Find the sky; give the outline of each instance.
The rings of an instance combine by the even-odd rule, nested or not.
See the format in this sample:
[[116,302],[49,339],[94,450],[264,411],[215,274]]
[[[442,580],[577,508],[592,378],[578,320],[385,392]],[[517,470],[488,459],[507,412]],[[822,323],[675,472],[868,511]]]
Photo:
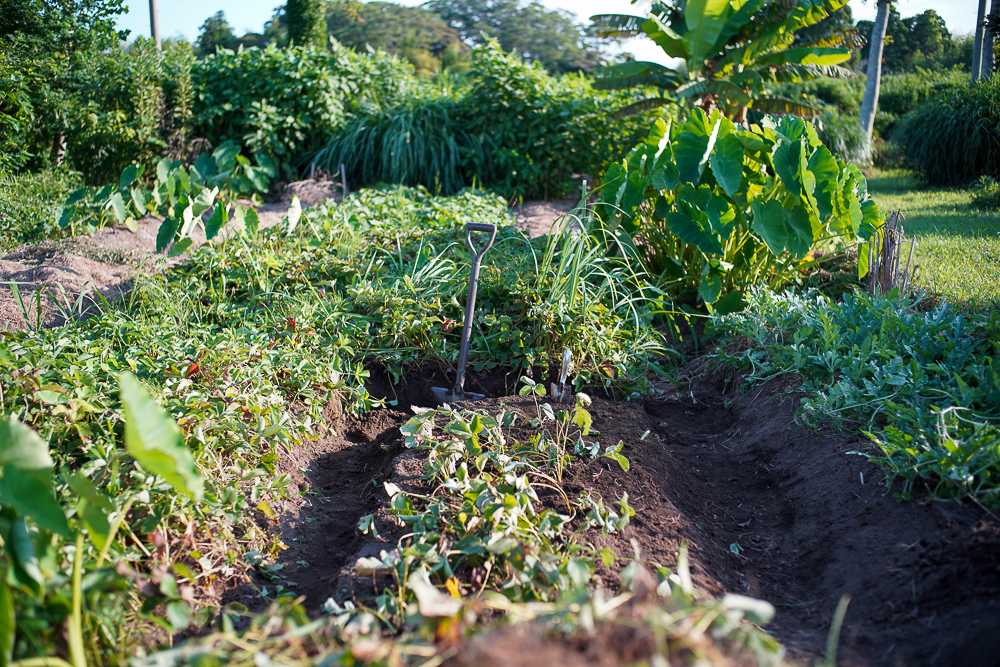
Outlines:
[[[222,10],[238,36],[248,31],[261,32],[264,23],[270,19],[281,0],[160,0],[158,9],[161,37],[184,37],[189,40],[195,40],[202,23],[211,15]],[[921,13],[928,9],[933,9],[944,18],[947,27],[952,34],[968,34],[974,31],[978,2],[974,0],[902,0],[896,4],[903,17]],[[553,9],[564,9],[576,14],[581,22],[585,22],[591,15],[599,13],[637,13],[629,0],[542,0],[543,4]],[[118,27],[131,30],[131,36],[148,35],[150,30],[148,1],[132,0],[129,11],[118,20]],[[624,43],[623,48],[642,60],[663,60],[664,54],[648,40],[638,39]],[[855,20],[872,20],[875,14],[876,0],[849,0]],[[414,6],[422,4],[423,0],[394,0],[399,4]]]

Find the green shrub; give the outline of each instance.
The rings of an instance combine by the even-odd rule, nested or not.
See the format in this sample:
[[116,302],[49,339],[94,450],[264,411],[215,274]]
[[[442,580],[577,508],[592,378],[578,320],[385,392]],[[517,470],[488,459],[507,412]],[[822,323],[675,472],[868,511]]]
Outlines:
[[432,88],[395,107],[363,112],[350,119],[316,156],[318,163],[332,172],[343,161],[353,181],[368,185],[380,182],[425,186],[433,191],[454,192],[474,182],[491,188],[506,198],[538,199],[561,196],[576,191],[572,176],[583,172],[596,179],[637,141],[646,118],[639,116],[614,121],[612,113],[633,98],[629,93],[595,93],[587,79],[578,76],[550,77],[540,66],[525,64],[518,56],[503,53],[494,42],[475,49],[469,87]]
[[972,202],[975,207],[986,210],[993,210],[1000,209],[1000,184],[994,178],[987,176],[983,176],[971,187],[972,197]]
[[966,184],[983,175],[1000,178],[1000,77],[990,77],[971,83],[965,83],[936,97],[906,118],[898,136],[900,141],[905,144],[907,156],[922,173],[929,183],[937,185]]
[[3,83],[0,87],[0,172],[21,167],[30,157],[26,143],[27,133],[32,117],[31,105],[28,90],[29,83],[18,62],[7,54],[0,50],[0,79]]
[[658,119],[647,139],[608,171],[597,212],[610,234],[620,229],[637,238],[636,247],[651,273],[664,275],[664,286],[684,299],[694,296],[722,311],[740,309],[745,291],[756,283],[776,287],[795,279],[808,264],[817,245],[835,238],[850,244],[869,236],[881,220],[880,210],[868,193],[865,178],[855,166],[835,157],[820,141],[813,126],[791,115],[743,129],[714,111],[711,116],[696,108],[685,122],[668,127]]
[[432,191],[447,194],[455,193],[470,183],[475,172],[473,165],[480,164],[484,157],[483,140],[463,130],[459,120],[462,110],[454,96],[421,95],[382,112],[360,113],[352,117],[315,156],[316,165],[330,173],[335,172],[344,163],[349,183],[370,185],[382,182],[412,186],[421,185]]
[[334,42],[330,51],[296,47],[283,50],[273,48],[232,51],[223,49],[197,63],[193,68],[195,135],[208,139],[214,145],[230,140],[236,141],[248,154],[270,158],[282,178],[294,179],[305,156],[321,147],[324,141],[344,122],[346,111],[364,108],[378,108],[404,98],[412,75],[412,67],[397,58],[382,53],[360,56]]

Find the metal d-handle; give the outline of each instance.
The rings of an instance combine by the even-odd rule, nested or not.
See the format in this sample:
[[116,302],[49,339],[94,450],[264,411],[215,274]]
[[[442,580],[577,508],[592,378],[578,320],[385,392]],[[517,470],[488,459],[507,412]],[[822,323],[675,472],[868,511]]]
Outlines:
[[[466,228],[466,242],[473,256],[466,308],[461,343],[456,382],[453,393],[456,397],[464,394],[464,384],[467,359],[471,336],[472,319],[474,314],[479,273],[481,259],[493,244],[497,231],[496,225],[488,223],[467,223]],[[487,232],[491,234],[489,240],[481,250],[477,250],[472,241],[472,232]]]

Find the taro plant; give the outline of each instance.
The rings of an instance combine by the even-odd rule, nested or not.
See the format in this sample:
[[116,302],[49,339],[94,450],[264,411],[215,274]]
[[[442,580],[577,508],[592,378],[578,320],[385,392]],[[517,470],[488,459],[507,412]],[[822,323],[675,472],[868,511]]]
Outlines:
[[593,17],[603,34],[621,37],[649,36],[677,65],[669,66],[651,62],[631,61],[607,67],[599,72],[594,88],[607,90],[651,86],[663,91],[661,95],[634,103],[619,111],[619,115],[635,113],[666,104],[721,110],[729,118],[745,118],[746,110],[752,108],[771,113],[818,114],[817,110],[801,102],[777,96],[767,84],[813,80],[822,76],[844,78],[853,76],[850,70],[837,66],[851,58],[851,49],[839,47],[856,42],[856,31],[852,30],[824,37],[811,43],[794,45],[795,33],[826,18],[846,4],[848,0],[795,0],[788,2],[765,0],[690,0],[672,5],[654,1],[647,16],[601,15]]
[[745,290],[753,284],[765,283],[773,287],[792,281],[799,272],[815,261],[813,253],[822,242],[837,240],[849,245],[870,237],[882,218],[878,207],[867,191],[866,180],[857,167],[834,156],[819,140],[812,125],[791,115],[747,128],[733,123],[716,110],[710,116],[696,108],[684,123],[669,125],[658,119],[646,140],[608,171],[597,212],[608,232],[624,231],[636,237],[636,247],[652,273],[659,273],[676,292],[694,290],[701,301],[725,312],[739,309]]
[[[156,165],[156,177],[151,189],[144,188],[141,181],[145,166],[132,164],[122,172],[117,188],[112,184],[96,189],[81,188],[72,193],[58,213],[59,227],[73,235],[81,231],[91,234],[110,222],[117,222],[135,232],[137,220],[147,214],[161,215],[165,218],[158,232],[157,251],[162,251],[172,241],[182,242],[187,239],[199,216],[215,207],[215,216],[223,223],[229,203],[242,196],[248,196],[259,202],[259,195],[268,189],[275,171],[268,158],[262,157],[256,167],[244,156],[234,142],[227,141],[216,148],[213,153],[200,155],[189,168],[181,163],[164,158]],[[189,240],[175,248],[179,254],[191,244]]]

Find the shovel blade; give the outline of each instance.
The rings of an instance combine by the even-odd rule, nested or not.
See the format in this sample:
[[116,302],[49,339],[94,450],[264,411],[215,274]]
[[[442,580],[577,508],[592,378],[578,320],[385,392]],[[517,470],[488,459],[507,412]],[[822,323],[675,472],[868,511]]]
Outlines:
[[463,392],[458,394],[452,389],[448,389],[440,387],[431,387],[432,396],[437,405],[448,404],[459,402],[465,402],[478,401],[484,399],[486,395],[472,392]]

